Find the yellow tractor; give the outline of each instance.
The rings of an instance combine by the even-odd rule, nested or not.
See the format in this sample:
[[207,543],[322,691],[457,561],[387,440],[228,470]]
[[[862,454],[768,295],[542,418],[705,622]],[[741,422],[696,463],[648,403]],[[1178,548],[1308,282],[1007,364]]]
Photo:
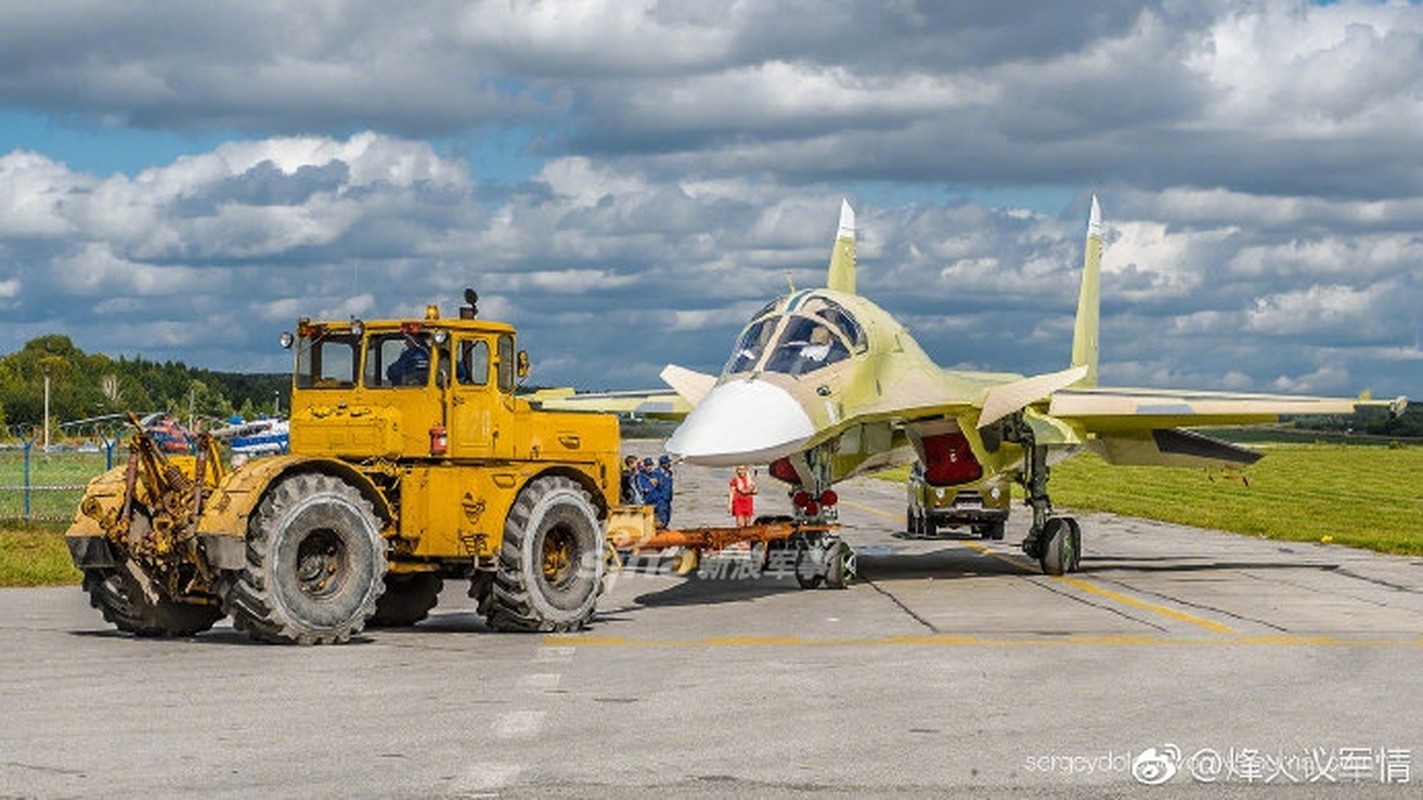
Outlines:
[[303,317],[282,342],[295,350],[289,452],[227,468],[212,437],[200,436],[195,456],[166,456],[140,427],[131,440],[128,462],[92,480],[66,538],[93,605],[117,628],[142,636],[186,636],[202,631],[229,614],[238,628],[257,640],[309,644],[343,642],[367,625],[411,626],[429,614],[446,579],[468,581],[480,612],[496,630],[567,631],[587,625],[602,587],[607,561],[605,527],[618,500],[619,442],[615,416],[537,411],[514,393],[529,365],[510,325],[476,318],[477,295],[467,290],[457,318],[444,318],[430,305],[421,319],[317,322]]

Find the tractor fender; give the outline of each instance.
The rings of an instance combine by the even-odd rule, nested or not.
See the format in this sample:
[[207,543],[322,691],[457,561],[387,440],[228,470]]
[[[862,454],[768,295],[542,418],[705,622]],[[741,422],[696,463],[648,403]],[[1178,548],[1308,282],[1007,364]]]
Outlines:
[[344,461],[328,458],[289,454],[272,456],[253,460],[227,475],[221,486],[205,499],[202,514],[198,521],[196,533],[209,565],[222,570],[242,569],[246,564],[245,539],[250,516],[254,513],[269,489],[287,475],[296,472],[314,472],[338,477],[355,488],[370,502],[377,517],[387,526],[394,521],[394,514],[386,497],[367,475]]

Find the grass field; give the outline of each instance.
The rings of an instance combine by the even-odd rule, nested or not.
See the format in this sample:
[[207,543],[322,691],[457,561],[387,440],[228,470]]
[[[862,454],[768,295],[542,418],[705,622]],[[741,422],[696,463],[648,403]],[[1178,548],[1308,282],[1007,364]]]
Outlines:
[[[1109,466],[1094,454],[1085,454],[1052,468],[1051,493],[1055,506],[1080,510],[1095,510],[1289,541],[1322,541],[1397,554],[1423,555],[1423,447],[1369,447],[1327,444],[1277,444],[1256,446],[1268,455],[1243,473],[1248,482],[1198,470]],[[903,481],[908,471],[892,470],[881,477]],[[1016,503],[1014,513],[1027,513]]]
[[[0,587],[34,586],[78,583],[82,576],[73,566],[62,534],[74,515],[88,480],[104,470],[107,462],[104,453],[69,452],[45,454],[35,447],[30,456],[29,521],[25,520],[24,455],[21,450],[0,450]],[[115,458],[125,457],[124,451],[118,450]]]
[[78,584],[82,574],[73,566],[63,535],[64,526],[53,524],[36,524],[4,523],[0,530],[0,587],[19,587]]

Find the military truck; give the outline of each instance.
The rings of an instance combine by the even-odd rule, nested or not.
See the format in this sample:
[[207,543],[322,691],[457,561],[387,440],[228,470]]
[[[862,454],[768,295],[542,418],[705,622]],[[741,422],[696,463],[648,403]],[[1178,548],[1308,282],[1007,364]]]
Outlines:
[[213,438],[202,434],[193,455],[167,455],[141,427],[132,437],[127,463],[92,480],[66,538],[92,604],[118,629],[142,636],[185,636],[204,631],[229,614],[237,628],[261,641],[308,644],[344,642],[367,625],[409,626],[428,616],[446,580],[465,581],[489,625],[496,630],[563,631],[583,627],[591,618],[606,569],[605,524],[618,498],[619,438],[614,415],[539,412],[514,393],[530,364],[509,324],[477,319],[477,295],[469,290],[456,318],[442,318],[434,305],[420,319],[320,321],[302,318],[282,342],[295,351],[288,453],[227,467]]
[[973,533],[986,539],[1001,540],[1005,537],[1006,522],[1010,514],[1011,488],[1005,479],[990,484],[959,486],[939,486],[929,483],[923,462],[914,462],[906,484],[907,496],[906,525],[909,538],[939,538],[941,527],[955,528],[967,525]]

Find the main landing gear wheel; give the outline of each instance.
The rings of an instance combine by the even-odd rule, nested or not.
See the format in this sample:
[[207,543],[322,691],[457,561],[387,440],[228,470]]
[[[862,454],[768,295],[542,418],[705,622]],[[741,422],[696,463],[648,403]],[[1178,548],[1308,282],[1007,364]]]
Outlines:
[[1077,571],[1080,564],[1081,546],[1081,535],[1079,526],[1075,519],[1068,517],[1053,517],[1048,519],[1039,537],[1039,546],[1041,550],[1039,557],[1040,566],[1045,574],[1055,576]]

